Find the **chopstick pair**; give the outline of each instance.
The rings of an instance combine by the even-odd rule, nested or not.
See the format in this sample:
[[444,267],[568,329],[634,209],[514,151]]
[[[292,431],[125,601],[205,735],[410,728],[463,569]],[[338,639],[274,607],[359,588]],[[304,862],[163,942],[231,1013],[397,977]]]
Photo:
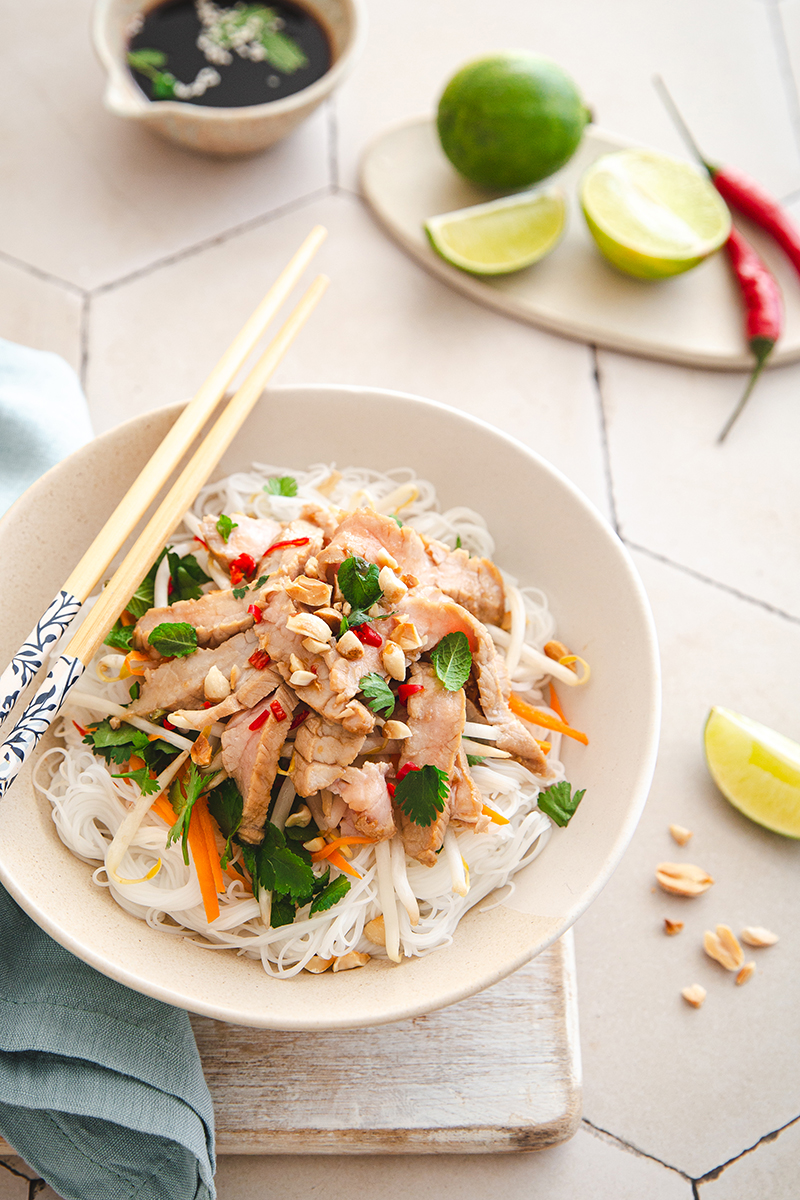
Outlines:
[[[54,665],[0,750],[0,798],[12,783],[27,758],[61,708],[71,687],[78,681],[176,524],[187,510],[253,408],[267,382],[323,294],[329,282],[326,276],[318,276],[266,349],[195,452],[98,599],[94,607]],[[224,394],[226,388],[327,233],[316,226],[183,413],[70,576],[0,680],[0,720],[12,710],[21,690],[40,668],[48,649],[61,635]]]

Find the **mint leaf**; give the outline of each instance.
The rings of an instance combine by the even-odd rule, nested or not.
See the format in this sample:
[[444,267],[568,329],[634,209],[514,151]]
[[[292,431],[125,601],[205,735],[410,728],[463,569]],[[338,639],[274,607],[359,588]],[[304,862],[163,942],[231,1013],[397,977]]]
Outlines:
[[140,681],[136,680],[131,685],[129,692],[131,702],[139,698],[141,688],[140,687]]
[[150,795],[156,793],[161,789],[157,779],[150,779],[149,768],[145,766],[134,771],[125,773],[112,775],[112,778],[131,779],[138,784],[143,795]]
[[327,911],[342,899],[349,891],[351,887],[350,881],[342,874],[329,884],[316,896],[311,905],[309,915],[322,911]]
[[109,632],[104,640],[104,644],[121,651],[127,654],[132,648],[133,625],[123,626],[120,620],[117,621]]
[[565,827],[573,816],[585,793],[585,788],[571,795],[571,785],[568,781],[563,780],[545,789],[539,794],[537,802],[540,810],[546,813],[559,827]]
[[469,677],[472,665],[472,656],[466,635],[460,631],[447,634],[431,651],[431,660],[436,674],[445,688],[450,691],[456,691],[463,687]]
[[187,555],[183,558],[168,550],[168,557],[170,568],[170,586],[168,602],[171,605],[181,600],[198,599],[202,596],[202,583],[210,582],[211,578],[205,573],[193,555]]
[[267,482],[263,489],[266,493],[283,496],[292,497],[297,496],[297,483],[293,476],[283,476],[281,477],[271,477]]
[[185,657],[197,650],[197,630],[187,622],[164,622],[155,627],[149,636],[148,641],[163,657]]
[[223,869],[227,866],[232,850],[232,838],[240,826],[243,809],[243,799],[233,779],[229,778],[209,792],[208,799],[209,812],[216,821],[222,834],[227,840],[220,862]]
[[469,766],[484,765],[485,761],[485,757],[483,757],[471,754],[467,754],[467,761]]
[[161,562],[167,552],[165,547],[153,564],[150,570],[132,596],[126,607],[127,611],[136,619],[140,618],[154,605],[154,585],[156,573]]
[[275,928],[293,923],[296,913],[296,905],[290,896],[273,893],[270,910],[270,927]]
[[[380,599],[382,592],[379,582],[379,569],[376,564],[368,562],[360,556],[351,556],[344,560],[339,568],[337,578],[340,590],[353,610],[367,610]],[[364,623],[353,619],[354,614],[350,615],[350,625]]]
[[376,673],[371,673],[362,677],[361,682],[361,690],[367,699],[367,704],[372,711],[377,714],[384,710],[388,716],[394,709],[396,701],[395,696],[384,679]]
[[418,769],[409,771],[395,785],[394,800],[410,820],[421,826],[426,827],[434,823],[437,817],[443,810],[449,791],[449,781],[446,773],[432,765],[426,765]]
[[219,517],[216,523],[216,528],[222,539],[226,545],[233,530],[238,527],[238,523],[233,522],[230,517],[223,513]]
[[181,842],[184,862],[188,865],[188,838],[189,824],[193,808],[207,781],[207,777],[203,776],[194,763],[190,761],[189,771],[182,780],[176,780],[170,791],[170,798],[173,809],[179,816],[167,835],[167,846],[171,845],[180,838]]

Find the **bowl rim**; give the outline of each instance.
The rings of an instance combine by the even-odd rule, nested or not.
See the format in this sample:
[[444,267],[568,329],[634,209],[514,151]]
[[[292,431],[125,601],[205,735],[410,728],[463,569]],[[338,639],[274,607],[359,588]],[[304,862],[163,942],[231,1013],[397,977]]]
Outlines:
[[[109,978],[163,1002],[228,1023],[265,1028],[317,1031],[369,1026],[412,1018],[458,1002],[500,981],[546,949],[575,923],[609,881],[632,837],[646,802],[654,773],[659,742],[661,707],[661,668],[655,626],[647,595],[629,552],[613,528],[578,487],[546,459],[519,440],[486,421],[444,403],[399,390],[361,385],[308,383],[271,386],[264,390],[274,401],[310,392],[353,397],[388,397],[447,414],[493,436],[534,461],[538,469],[571,494],[596,531],[616,552],[644,621],[646,660],[643,665],[650,680],[650,705],[643,735],[644,750],[630,792],[630,803],[616,835],[592,883],[561,916],[550,920],[550,927],[531,950],[530,945],[506,957],[500,966],[472,974],[468,982],[455,978],[439,990],[432,1001],[413,1001],[384,1017],[374,1016],[367,1021],[339,1018],[287,1024],[284,1020],[254,1020],[252,1012],[230,1009],[187,993],[186,985],[169,986],[144,978],[120,964],[111,963],[77,936],[61,928],[56,919],[8,875],[4,861],[0,855],[0,882],[29,916],[55,941]],[[13,519],[23,501],[36,490],[46,489],[55,473],[60,472],[86,449],[86,445],[73,452],[34,482],[0,519],[0,530]],[[186,401],[143,412],[101,433],[88,446],[129,429],[157,413],[174,412],[176,419]]]
[[[108,85],[117,97],[121,97],[129,116],[146,119],[162,113],[189,117],[202,123],[224,123],[242,119],[261,120],[270,115],[281,116],[320,102],[348,75],[363,50],[367,31],[367,17],[366,0],[340,0],[344,8],[349,8],[351,20],[348,42],[340,56],[322,76],[304,88],[281,99],[250,105],[217,107],[176,100],[150,100],[136,83],[130,71],[109,43],[108,26],[115,0],[94,0],[91,28],[95,51],[108,76]],[[140,11],[158,6],[159,0],[149,4],[144,0],[137,0]]]

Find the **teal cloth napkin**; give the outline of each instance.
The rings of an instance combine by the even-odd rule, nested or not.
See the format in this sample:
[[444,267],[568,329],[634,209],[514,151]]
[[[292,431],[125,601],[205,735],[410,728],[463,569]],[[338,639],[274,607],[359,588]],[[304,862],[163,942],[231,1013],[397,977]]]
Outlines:
[[[0,1134],[66,1200],[212,1200],[215,1195],[213,1110],[187,1013],[129,990],[84,964],[43,933],[0,886]],[[92,437],[86,402],[74,372],[61,358],[0,340],[0,514],[43,472]]]

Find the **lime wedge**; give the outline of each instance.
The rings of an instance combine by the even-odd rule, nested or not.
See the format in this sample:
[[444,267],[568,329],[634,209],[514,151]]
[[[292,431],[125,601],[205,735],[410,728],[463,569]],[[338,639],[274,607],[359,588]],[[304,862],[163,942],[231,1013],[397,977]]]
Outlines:
[[564,231],[566,220],[566,204],[563,192],[558,188],[550,188],[532,193],[518,194],[430,218],[424,225],[432,245],[445,260],[463,270],[482,275],[498,275],[520,270],[540,260],[556,246]]
[[707,764],[713,779],[726,798],[747,817],[773,831],[789,837],[800,838],[800,745],[763,725],[725,708],[716,707],[711,710],[704,732],[704,742]]
[[659,279],[684,272],[697,265],[724,244],[730,233],[731,221],[728,209],[711,182],[689,163],[647,150],[625,150],[603,156],[590,166],[583,176],[579,188],[584,215],[595,242],[607,259],[624,272],[644,279]]

